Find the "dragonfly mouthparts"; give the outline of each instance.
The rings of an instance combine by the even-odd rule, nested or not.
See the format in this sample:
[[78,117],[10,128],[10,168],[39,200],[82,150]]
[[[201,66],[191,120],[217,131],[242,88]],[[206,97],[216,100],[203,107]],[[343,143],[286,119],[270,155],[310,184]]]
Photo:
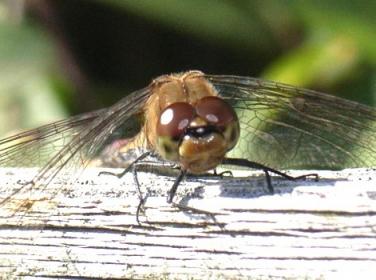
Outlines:
[[214,126],[210,125],[206,126],[194,127],[187,128],[185,135],[186,135],[197,138],[202,138],[207,136],[211,134],[212,133],[219,133],[218,129]]

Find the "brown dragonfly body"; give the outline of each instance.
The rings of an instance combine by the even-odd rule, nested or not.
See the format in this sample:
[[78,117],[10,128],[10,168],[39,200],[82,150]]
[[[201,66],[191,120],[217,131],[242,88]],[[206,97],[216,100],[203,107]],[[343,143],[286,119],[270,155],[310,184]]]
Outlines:
[[181,74],[163,76],[153,81],[150,87],[152,93],[146,102],[144,108],[144,125],[137,136],[119,151],[123,153],[132,148],[142,146],[146,149],[154,150],[165,159],[179,163],[183,169],[195,174],[205,172],[214,168],[221,163],[227,152],[235,146],[239,135],[239,124],[236,114],[231,107],[222,100],[210,82],[206,80],[202,72],[196,71],[192,71]]

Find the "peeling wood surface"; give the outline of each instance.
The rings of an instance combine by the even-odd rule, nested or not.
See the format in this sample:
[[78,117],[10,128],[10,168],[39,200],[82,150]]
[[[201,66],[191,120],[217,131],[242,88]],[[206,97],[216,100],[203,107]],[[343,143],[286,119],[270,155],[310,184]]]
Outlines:
[[[88,169],[76,182],[72,179],[67,185],[63,177],[49,185],[47,189],[21,192],[0,207],[0,279],[54,279],[59,278],[72,279],[115,279],[133,278],[146,279],[236,279],[259,278],[322,279],[338,277],[338,279],[374,279],[376,272],[376,171],[368,169],[347,170],[339,172],[319,171],[320,180],[316,182],[312,180],[290,182],[273,176],[274,195],[268,195],[263,174],[259,172],[246,173],[251,177],[243,178],[221,178],[215,177],[189,178],[181,184],[175,201],[186,209],[179,208],[166,202],[166,193],[175,178],[140,172],[139,177],[143,193],[148,193],[144,214],[140,215],[141,225],[137,224],[135,215],[139,200],[131,173],[120,179],[107,175],[98,176],[98,169]],[[27,180],[32,177],[34,171],[29,169],[0,169],[0,195],[4,197],[20,186],[18,181]],[[291,175],[301,175],[305,172],[293,171]]]

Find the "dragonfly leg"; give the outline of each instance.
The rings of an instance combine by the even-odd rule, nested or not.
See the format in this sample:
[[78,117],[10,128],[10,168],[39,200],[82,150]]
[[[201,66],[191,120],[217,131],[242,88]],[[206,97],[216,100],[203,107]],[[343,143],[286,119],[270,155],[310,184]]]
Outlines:
[[263,171],[264,171],[267,184],[267,187],[270,194],[274,194],[274,189],[271,182],[271,178],[268,170],[263,169]]
[[146,152],[142,154],[133,161],[120,173],[115,173],[106,171],[102,171],[98,174],[99,176],[104,175],[110,175],[115,176],[119,178],[123,177],[123,176],[131,170],[132,170],[134,165],[145,158],[151,154],[151,152]]
[[138,192],[139,199],[139,203],[137,207],[136,215],[136,219],[138,224],[141,225],[139,218],[141,212],[144,212],[144,206],[146,202],[148,195],[144,197],[142,193],[138,179],[137,172],[137,163],[145,158],[151,154],[151,152],[145,152],[137,158],[128,166],[120,173],[116,173],[105,171],[100,172],[98,175],[110,175],[115,176],[119,178],[123,177],[127,172],[132,171],[133,178]]
[[268,189],[271,194],[275,193],[274,192],[274,189],[271,182],[271,178],[269,172],[276,174],[282,177],[293,181],[301,179],[305,179],[309,177],[313,177],[317,182],[318,178],[318,174],[314,173],[306,174],[298,176],[295,177],[282,172],[259,163],[250,161],[245,159],[235,158],[225,158],[222,162],[222,164],[246,167],[250,168],[263,170],[265,174]]
[[135,182],[139,197],[139,203],[137,207],[136,215],[136,219],[138,224],[141,225],[141,223],[139,219],[140,213],[145,213],[144,208],[144,206],[148,197],[148,194],[144,196],[143,196],[138,179],[137,174],[137,165],[135,164],[133,164],[132,170],[132,174]]
[[228,176],[233,177],[233,173],[229,170],[223,171],[219,173],[218,174],[216,169],[214,169],[214,175],[217,176],[223,177]]
[[176,193],[178,187],[181,182],[185,176],[186,175],[186,171],[184,170],[180,170],[180,174],[179,174],[171,188],[168,192],[167,202],[170,203],[171,203]]

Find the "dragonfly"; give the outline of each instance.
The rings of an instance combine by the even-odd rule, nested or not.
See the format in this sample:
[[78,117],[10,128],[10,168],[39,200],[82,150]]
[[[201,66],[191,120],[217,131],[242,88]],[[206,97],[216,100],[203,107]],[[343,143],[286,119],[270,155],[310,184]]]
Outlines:
[[73,177],[89,166],[122,167],[124,171],[116,175],[121,177],[149,157],[153,157],[181,171],[167,194],[168,203],[172,201],[179,184],[187,174],[202,174],[224,165],[259,169],[264,171],[268,189],[273,191],[269,172],[291,180],[304,178],[313,174],[293,177],[279,170],[298,169],[341,169],[353,167],[368,167],[376,165],[376,110],[364,105],[320,92],[256,78],[226,75],[209,75],[199,71],[188,71],[180,73],[161,76],[155,79],[145,88],[135,91],[108,108],[82,114],[49,124],[0,140],[0,167],[37,167],[37,174],[29,181],[21,185],[0,201],[0,207],[7,204],[15,194],[31,191],[35,187],[43,189],[62,173],[71,173]]

